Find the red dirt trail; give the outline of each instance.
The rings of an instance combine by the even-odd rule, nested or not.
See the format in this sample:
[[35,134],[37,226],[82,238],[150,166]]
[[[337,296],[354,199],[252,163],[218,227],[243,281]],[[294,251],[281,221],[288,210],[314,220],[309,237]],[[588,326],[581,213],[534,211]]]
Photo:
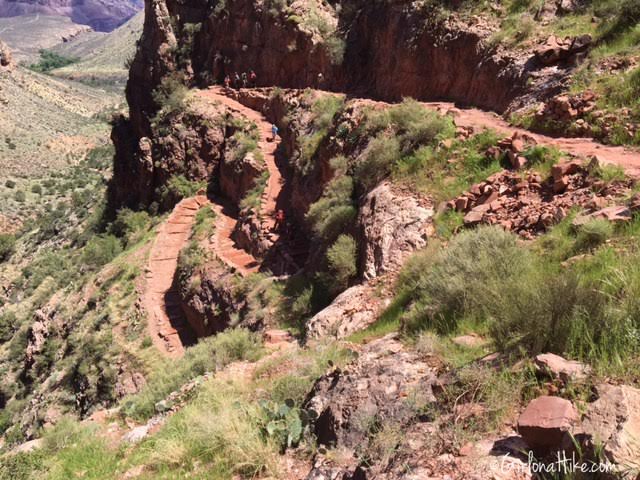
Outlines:
[[449,112],[453,114],[456,125],[464,127],[473,127],[476,131],[486,128],[495,130],[508,136],[515,132],[534,138],[538,144],[555,147],[562,151],[581,157],[587,158],[595,155],[603,164],[614,164],[620,166],[629,177],[640,178],[640,152],[619,146],[612,146],[604,145],[590,138],[577,138],[553,137],[546,135],[534,133],[524,129],[511,126],[501,117],[493,112],[489,112],[474,108],[459,108],[449,102],[422,102],[426,107],[445,113]]
[[[184,354],[185,345],[195,342],[195,338],[180,305],[180,300],[174,282],[180,252],[189,241],[197,212],[200,208],[207,206],[216,212],[216,222],[213,243],[213,250],[222,261],[243,276],[259,271],[260,262],[246,251],[235,246],[232,235],[238,220],[231,212],[235,210],[229,203],[222,200],[209,200],[203,194],[180,201],[159,230],[150,254],[143,297],[143,304],[148,316],[148,329],[154,344],[162,352],[171,357],[178,357]],[[282,178],[275,161],[275,154],[278,143],[271,140],[271,124],[259,113],[225,96],[222,89],[210,89],[199,93],[202,98],[220,103],[257,124],[260,134],[259,147],[270,175],[261,200],[260,212],[263,230],[271,232],[275,227],[275,218],[277,198],[282,188]]]

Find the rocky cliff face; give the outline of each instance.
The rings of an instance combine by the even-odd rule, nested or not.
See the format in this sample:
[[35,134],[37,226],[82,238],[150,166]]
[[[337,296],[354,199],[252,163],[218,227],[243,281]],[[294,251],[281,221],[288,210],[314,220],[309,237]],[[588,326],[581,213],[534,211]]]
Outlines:
[[142,6],[142,2],[138,0],[91,0],[80,2],[68,0],[22,0],[16,1],[0,0],[0,17],[11,17],[32,14],[68,16],[75,24],[90,25],[94,30],[107,32],[113,30],[134,15]]
[[[151,120],[160,107],[154,99],[153,92],[168,75],[190,85],[208,85],[222,82],[224,75],[255,70],[258,76],[258,85],[302,88],[317,87],[385,100],[398,100],[406,96],[422,99],[449,99],[502,112],[519,107],[533,98],[548,96],[557,90],[557,81],[565,75],[556,68],[547,68],[537,60],[533,52],[509,53],[487,46],[492,27],[481,22],[465,24],[452,15],[443,21],[431,8],[418,3],[370,2],[346,0],[337,8],[318,2],[294,2],[286,8],[274,1],[231,0],[206,6],[196,1],[147,0],[144,29],[137,53],[131,67],[127,93],[130,110],[130,123],[126,132],[116,129],[116,143],[132,139],[132,146],[143,137],[153,137]],[[131,154],[123,149],[123,156],[137,153],[136,146]]]

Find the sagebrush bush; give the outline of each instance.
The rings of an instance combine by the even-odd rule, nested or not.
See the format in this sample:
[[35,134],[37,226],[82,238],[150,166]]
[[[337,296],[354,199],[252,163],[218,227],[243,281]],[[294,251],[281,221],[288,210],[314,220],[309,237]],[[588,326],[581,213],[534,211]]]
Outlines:
[[352,223],[355,218],[357,211],[352,198],[353,195],[354,185],[352,177],[345,175],[332,179],[326,186],[321,198],[311,205],[307,213],[306,218],[313,230],[315,234],[325,242],[332,242],[347,227]]
[[576,252],[584,252],[596,248],[602,244],[613,235],[614,231],[613,225],[608,221],[604,219],[594,219],[579,227],[578,229],[574,246]]
[[357,274],[357,246],[355,240],[349,235],[343,235],[339,236],[333,245],[327,251],[327,258],[330,270],[333,273],[336,284],[340,289],[347,287],[349,283]]
[[149,228],[151,223],[151,219],[149,215],[146,211],[141,211],[135,212],[126,208],[118,211],[116,218],[110,226],[109,231],[118,237],[123,239],[126,246],[132,245],[139,241]]
[[459,319],[467,313],[475,312],[484,302],[489,292],[491,280],[502,279],[508,282],[532,267],[526,251],[518,246],[515,236],[497,228],[481,227],[476,230],[463,232],[452,240],[448,248],[435,251],[428,249],[411,260],[400,277],[400,284],[410,292],[414,300],[412,307],[403,318],[407,328],[432,328],[442,333],[453,331],[457,326]]
[[0,262],[7,260],[13,253],[15,247],[16,241],[16,237],[12,234],[0,234]]
[[518,244],[515,236],[494,227],[481,227],[476,230],[464,232],[453,238],[447,248],[432,246],[409,260],[399,278],[400,289],[410,299],[402,320],[405,331],[414,332],[429,328],[440,333],[455,332],[462,321],[483,324],[500,350],[536,353],[547,351],[590,359],[613,361],[637,350],[636,339],[640,336],[639,307],[636,297],[640,287],[640,269],[633,267],[635,260],[618,256],[612,249],[601,249],[592,257],[573,269],[563,268],[560,264],[561,258],[536,254],[536,251]]
[[369,191],[374,187],[382,180],[389,175],[394,164],[401,159],[400,143],[397,138],[385,135],[379,135],[369,142],[367,147],[360,157],[355,171],[355,175],[358,181],[363,187],[365,191]]
[[82,258],[85,264],[92,267],[100,267],[108,263],[121,253],[123,249],[120,240],[113,235],[98,235],[89,240],[83,251]]

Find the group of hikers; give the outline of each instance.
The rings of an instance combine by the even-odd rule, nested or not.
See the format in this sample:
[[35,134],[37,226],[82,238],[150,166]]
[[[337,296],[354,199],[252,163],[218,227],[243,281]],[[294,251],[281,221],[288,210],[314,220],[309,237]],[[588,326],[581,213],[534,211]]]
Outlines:
[[[250,69],[248,73],[244,72],[240,74],[234,71],[233,75],[225,75],[223,83],[225,88],[229,89],[233,88],[237,90],[241,88],[257,88],[257,75],[254,70]],[[324,77],[322,73],[318,73],[316,80],[316,88],[322,89],[324,85]]]
[[236,71],[232,76],[226,75],[224,79],[224,87],[228,89],[233,87],[234,89],[247,88],[255,88],[257,85],[257,77],[256,73],[252,69],[248,73],[244,71],[241,75]]

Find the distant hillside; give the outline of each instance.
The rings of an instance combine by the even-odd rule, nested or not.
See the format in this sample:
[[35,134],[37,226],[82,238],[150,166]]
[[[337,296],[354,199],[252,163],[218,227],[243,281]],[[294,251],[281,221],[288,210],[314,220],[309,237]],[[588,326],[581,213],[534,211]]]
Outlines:
[[15,17],[33,14],[61,16],[68,17],[73,23],[91,26],[96,31],[110,32],[130,18],[144,6],[140,0],[87,0],[79,2],[68,0],[0,0],[0,17]]
[[92,35],[97,35],[89,26],[73,23],[69,18],[61,16],[28,15],[19,17],[0,18],[0,37],[11,49],[17,63],[31,63],[37,61],[39,49],[49,49],[73,38],[87,34]]
[[121,97],[113,93],[81,84],[36,73],[20,66],[10,71],[0,71],[0,165],[0,177],[20,175],[25,176],[40,174],[63,167],[75,161],[97,142],[104,140],[108,134],[108,123],[95,117],[100,113],[117,105]]
[[60,44],[52,49],[55,53],[68,58],[81,58],[80,62],[52,71],[54,75],[90,83],[125,85],[128,74],[125,64],[135,53],[136,43],[142,32],[144,17],[144,12],[139,12],[126,23],[109,34],[95,32],[85,33],[70,41]]

